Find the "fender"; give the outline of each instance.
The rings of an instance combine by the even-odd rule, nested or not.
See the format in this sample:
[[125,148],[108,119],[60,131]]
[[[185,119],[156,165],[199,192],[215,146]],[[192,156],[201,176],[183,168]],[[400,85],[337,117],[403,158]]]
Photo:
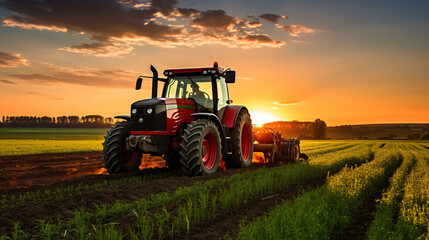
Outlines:
[[131,116],[129,115],[117,115],[119,116],[115,116],[114,118],[121,119],[128,121],[131,121]]
[[229,105],[225,111],[223,118],[222,123],[229,128],[233,128],[235,126],[238,115],[242,110],[244,110],[248,111],[248,110],[245,106],[237,105]]
[[219,119],[215,114],[211,113],[193,113],[195,114],[191,114],[190,116],[196,119],[206,119],[210,120],[214,122],[218,128],[221,136],[222,152],[222,154],[227,154],[228,152],[226,137],[225,130],[222,125]]

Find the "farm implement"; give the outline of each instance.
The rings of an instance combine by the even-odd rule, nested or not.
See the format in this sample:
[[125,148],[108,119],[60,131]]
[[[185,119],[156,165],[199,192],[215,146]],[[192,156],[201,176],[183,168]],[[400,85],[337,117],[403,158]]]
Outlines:
[[[140,76],[136,83],[136,90],[141,89],[143,78],[152,78],[152,98],[134,102],[131,106],[131,115],[120,115],[114,118],[126,120],[117,123],[107,132],[103,146],[103,163],[109,173],[117,173],[139,169],[143,153],[155,156],[163,156],[169,168],[182,168],[185,173],[190,176],[209,174],[217,171],[222,160],[225,164],[226,169],[248,167],[252,164],[253,152],[263,152],[266,162],[285,161],[300,161],[300,159],[308,159],[306,155],[300,152],[300,143],[298,139],[284,139],[276,129],[262,127],[253,127],[248,109],[244,106],[232,105],[228,92],[228,84],[234,84],[236,72],[229,69],[224,70],[215,62],[213,67],[181,69],[171,69],[163,71],[165,78],[159,77],[156,69],[151,65],[152,76]],[[158,85],[162,85],[159,91],[163,91],[158,99]]]

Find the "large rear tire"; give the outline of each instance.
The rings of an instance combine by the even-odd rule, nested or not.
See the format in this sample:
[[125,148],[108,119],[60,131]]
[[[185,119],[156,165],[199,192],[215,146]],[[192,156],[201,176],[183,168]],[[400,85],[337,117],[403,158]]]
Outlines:
[[189,124],[187,128],[186,128],[182,137],[182,141],[180,145],[181,149],[180,151],[182,168],[188,176],[193,176],[210,174],[216,172],[218,169],[221,158],[221,143],[220,134],[214,122],[206,119],[198,119]]
[[236,125],[232,128],[230,133],[231,139],[232,154],[224,156],[225,165],[227,169],[245,167],[250,167],[252,162],[253,156],[253,133],[251,120],[250,115],[246,110],[242,110],[239,114],[237,118]]
[[118,122],[108,130],[103,143],[103,155],[102,159],[106,168],[108,173],[117,173],[137,170],[141,163],[142,153],[138,152],[129,151],[126,147],[126,138],[130,136],[131,132],[129,122]]

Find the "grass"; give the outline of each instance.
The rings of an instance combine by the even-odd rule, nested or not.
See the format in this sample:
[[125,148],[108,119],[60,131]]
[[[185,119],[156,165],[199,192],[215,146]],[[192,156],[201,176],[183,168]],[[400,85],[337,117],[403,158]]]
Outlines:
[[106,129],[95,129],[63,128],[0,128],[0,156],[9,156],[41,154],[58,153],[83,152],[98,151],[102,150],[103,137],[106,133]]
[[0,128],[0,139],[22,139],[45,140],[102,140],[104,135],[106,134],[107,129],[80,128]]
[[12,140],[0,139],[0,156],[7,156],[14,155],[12,156],[29,155],[40,154],[63,153],[81,152],[102,151],[102,140],[18,140],[14,139]]
[[266,215],[246,225],[243,225],[241,230],[238,234],[238,239],[327,239],[338,238],[341,232],[351,220],[352,215],[361,207],[364,199],[373,196],[377,188],[379,188],[396,168],[401,161],[401,158],[396,150],[377,152],[374,161],[364,164],[359,167],[346,167],[339,173],[329,178],[327,185],[313,191],[308,192],[299,197],[294,201],[289,201],[277,207]]

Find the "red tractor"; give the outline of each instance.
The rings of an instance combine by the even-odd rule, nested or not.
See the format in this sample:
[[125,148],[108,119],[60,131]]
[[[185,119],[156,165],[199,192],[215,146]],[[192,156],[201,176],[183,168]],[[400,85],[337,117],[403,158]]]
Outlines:
[[[232,101],[229,97],[227,84],[235,83],[235,71],[221,69],[215,61],[213,67],[182,69],[171,69],[163,71],[165,78],[160,78],[156,69],[151,65],[152,77],[140,76],[136,83],[136,90],[141,88],[143,78],[152,78],[152,98],[138,101],[131,105],[131,115],[121,115],[115,117],[126,121],[116,123],[107,133],[103,146],[103,163],[109,173],[116,173],[135,170],[140,166],[143,152],[155,156],[163,156],[169,168],[182,168],[185,173],[190,176],[209,174],[217,171],[222,159],[227,169],[251,166],[254,150],[264,152],[267,159],[273,161],[282,159],[297,160],[305,155],[299,153],[299,140],[282,140],[278,131],[259,128],[255,135],[258,139],[254,145],[254,134],[249,111],[245,106],[231,105]],[[163,84],[161,98],[157,97],[159,83]]]

